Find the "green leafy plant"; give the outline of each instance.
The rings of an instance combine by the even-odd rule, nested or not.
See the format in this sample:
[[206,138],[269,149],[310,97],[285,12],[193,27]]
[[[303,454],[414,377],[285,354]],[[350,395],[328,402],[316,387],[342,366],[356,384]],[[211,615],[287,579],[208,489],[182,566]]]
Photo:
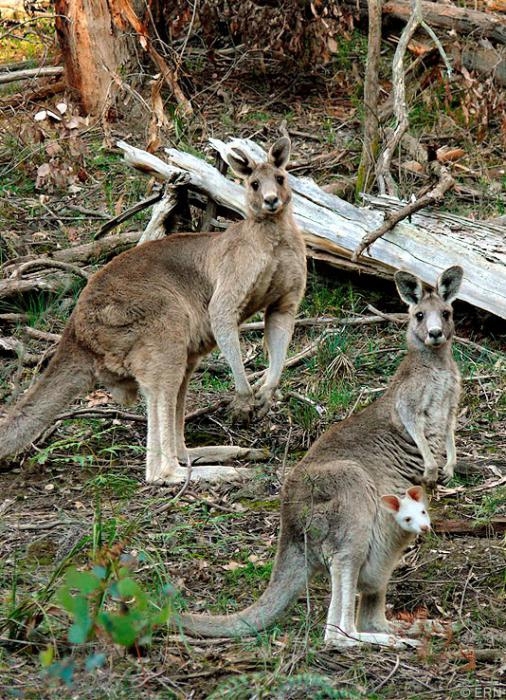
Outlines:
[[132,575],[128,558],[121,553],[121,545],[115,545],[110,548],[104,548],[98,558],[98,562],[89,569],[83,570],[73,567],[67,570],[62,584],[56,593],[56,600],[72,619],[68,632],[68,641],[74,644],[81,644],[96,639],[106,639],[127,648],[144,646],[150,643],[155,629],[168,621],[172,611],[171,589],[165,586],[159,600],[145,589]]

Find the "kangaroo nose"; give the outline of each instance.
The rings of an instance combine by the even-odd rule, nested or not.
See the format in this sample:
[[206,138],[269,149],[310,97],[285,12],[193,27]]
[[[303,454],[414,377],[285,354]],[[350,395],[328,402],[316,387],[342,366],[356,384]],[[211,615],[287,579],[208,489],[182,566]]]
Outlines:
[[265,197],[264,196],[264,201],[267,206],[272,209],[274,209],[277,205],[279,200],[278,199],[277,195],[269,195]]
[[428,532],[430,530],[430,526],[428,525],[422,525],[421,527],[421,531],[424,533]]
[[437,339],[441,337],[442,335],[442,330],[438,328],[434,328],[429,330],[429,336],[434,339]]

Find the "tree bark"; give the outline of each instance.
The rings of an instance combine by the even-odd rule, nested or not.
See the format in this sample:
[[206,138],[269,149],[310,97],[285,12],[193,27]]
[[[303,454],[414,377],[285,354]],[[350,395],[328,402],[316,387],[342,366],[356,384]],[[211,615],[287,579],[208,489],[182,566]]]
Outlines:
[[106,117],[112,116],[111,112],[120,112],[121,74],[128,74],[136,59],[134,39],[125,32],[126,24],[113,10],[113,3],[108,0],[55,0],[55,26],[64,62],[65,74],[68,86],[76,92],[79,97],[83,111],[87,114],[98,115],[105,112]]
[[375,167],[379,146],[379,122],[378,109],[379,87],[378,75],[381,46],[382,8],[382,0],[368,0],[368,49],[364,82],[364,133],[361,160],[357,172],[356,193],[357,199],[363,191],[369,191],[375,180]]

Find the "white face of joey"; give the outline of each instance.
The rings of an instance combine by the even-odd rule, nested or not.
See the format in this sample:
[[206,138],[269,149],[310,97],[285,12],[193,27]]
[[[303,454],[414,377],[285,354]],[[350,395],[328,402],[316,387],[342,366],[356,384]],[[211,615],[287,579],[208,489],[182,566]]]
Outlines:
[[381,497],[381,505],[392,514],[399,527],[406,532],[417,535],[430,531],[430,520],[425,501],[423,490],[421,487],[413,487],[408,489],[404,496],[400,497],[393,495],[385,495]]
[[418,535],[430,531],[430,519],[424,503],[421,503],[405,497],[401,501],[399,510],[394,516],[397,523],[401,528],[407,532]]

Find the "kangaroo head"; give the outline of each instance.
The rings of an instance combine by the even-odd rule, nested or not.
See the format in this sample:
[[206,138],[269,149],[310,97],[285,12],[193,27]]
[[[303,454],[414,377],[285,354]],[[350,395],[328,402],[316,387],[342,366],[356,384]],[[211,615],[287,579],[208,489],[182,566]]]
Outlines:
[[452,308],[451,303],[457,295],[463,278],[463,269],[459,266],[452,266],[444,271],[437,280],[435,289],[428,287],[420,279],[408,272],[398,271],[395,275],[395,281],[400,297],[409,307],[408,344],[417,347],[425,346],[435,348],[443,346],[452,338],[454,330]]
[[399,527],[406,532],[417,535],[430,531],[430,518],[427,510],[423,488],[420,486],[415,486],[408,489],[403,497],[400,498],[395,495],[385,495],[381,496],[381,506],[392,513],[395,520]]
[[257,163],[246,153],[240,148],[232,147],[227,159],[229,164],[237,175],[244,179],[247,191],[247,200],[248,208],[255,218],[262,219],[273,217],[280,214],[291,200],[291,190],[288,184],[288,176],[285,168],[289,160],[291,143],[288,138],[284,137],[276,141],[270,149],[267,161],[262,163]]

